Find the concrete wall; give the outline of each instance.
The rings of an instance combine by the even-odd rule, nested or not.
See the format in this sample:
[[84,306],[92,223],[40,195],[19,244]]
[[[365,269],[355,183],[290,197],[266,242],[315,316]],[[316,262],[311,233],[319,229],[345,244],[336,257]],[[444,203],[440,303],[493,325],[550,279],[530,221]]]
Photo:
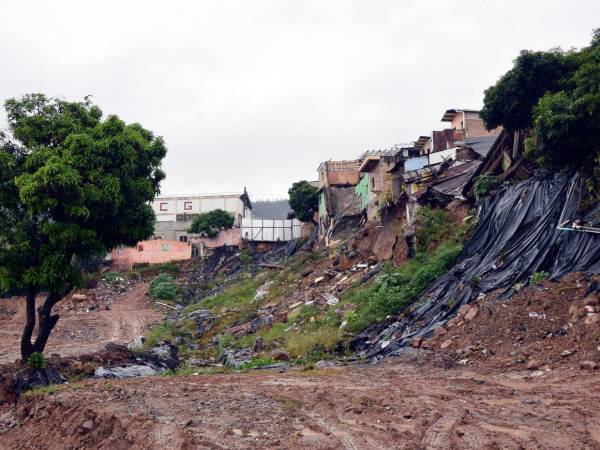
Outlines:
[[154,240],[139,242],[135,248],[122,247],[112,250],[111,255],[111,264],[114,270],[130,270],[136,264],[140,264],[144,263],[155,264],[190,259],[192,255],[192,249],[190,244],[181,242],[159,239]]
[[343,160],[341,161],[328,161],[324,162],[320,165],[318,170],[319,176],[319,188],[338,185],[356,185],[359,181],[359,174],[358,170],[360,166],[359,160]]
[[235,222],[238,226],[242,218],[247,216],[248,209],[240,197],[244,194],[232,193],[234,194],[215,194],[184,196],[162,196],[158,197],[153,201],[152,206],[156,216],[157,222],[172,222],[183,215],[188,216],[190,221],[199,214],[211,211],[217,209],[222,209],[230,213],[234,216]]
[[499,127],[491,131],[487,130],[482,119],[480,118],[478,113],[471,112],[467,112],[465,115],[465,138],[470,138],[492,136],[499,135],[503,128]]
[[205,249],[212,249],[224,246],[240,246],[242,243],[241,232],[241,228],[236,227],[226,230],[222,230],[215,238],[202,237],[195,235],[190,237],[189,239],[192,244],[198,246],[200,256],[204,256]]

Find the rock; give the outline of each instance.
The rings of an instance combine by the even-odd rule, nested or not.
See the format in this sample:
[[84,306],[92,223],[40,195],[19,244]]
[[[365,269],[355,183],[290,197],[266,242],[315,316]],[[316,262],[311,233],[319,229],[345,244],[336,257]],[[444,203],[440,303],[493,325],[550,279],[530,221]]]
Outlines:
[[476,351],[477,351],[477,347],[474,345],[468,345],[458,350],[457,354],[468,356],[472,354]]
[[368,261],[369,265],[376,265],[379,261],[378,257],[375,255],[371,255],[370,257],[369,255]]
[[574,349],[570,349],[563,351],[561,354],[562,357],[566,357],[571,355],[575,353],[577,351]]
[[253,301],[254,303],[263,299],[268,295],[270,288],[270,286],[275,282],[271,280],[265,283],[259,287],[254,296]]
[[598,323],[600,320],[600,314],[596,313],[588,313],[584,320],[584,323],[587,325],[592,325]]
[[440,348],[443,350],[447,348],[453,343],[452,339],[447,339],[440,344]]
[[235,427],[232,431],[233,434],[237,436],[244,436],[244,432],[240,429],[235,429]]
[[599,367],[598,363],[591,361],[587,360],[589,361],[581,361],[579,364],[580,369],[585,370],[589,370],[594,371],[592,370],[597,370]]
[[131,351],[138,351],[143,350],[144,346],[144,342],[145,340],[144,336],[137,336],[127,345],[127,349]]
[[542,366],[542,362],[541,362],[537,360],[531,360],[526,364],[526,368],[529,370],[537,370]]
[[585,305],[584,308],[587,313],[595,313],[596,311],[595,307],[590,305]]
[[211,329],[216,319],[212,311],[205,309],[200,309],[192,312],[188,314],[187,318],[195,322],[196,326],[196,331],[198,335],[202,335]]
[[269,357],[274,360],[279,361],[286,361],[290,360],[290,356],[285,350],[281,349],[275,349],[269,353]]
[[412,339],[411,344],[412,347],[415,348],[420,348],[423,342],[423,338],[419,336]]
[[460,307],[458,311],[457,316],[462,317],[464,317],[471,308],[471,305],[467,304],[465,304]]
[[94,373],[94,378],[113,379],[135,378],[156,375],[158,371],[147,365],[135,364],[127,365],[128,366],[110,368],[98,367]]
[[301,275],[303,277],[308,277],[312,272],[313,274],[313,269],[311,268],[307,268],[305,269],[304,269]]
[[321,295],[323,296],[329,306],[334,306],[338,304],[339,303],[339,299],[333,295],[328,293],[322,293]]
[[345,271],[349,269],[351,264],[350,263],[348,256],[342,253],[339,257],[339,258],[337,266],[340,270]]
[[258,337],[256,340],[252,349],[253,353],[259,353],[265,350],[266,346],[266,345],[262,337]]
[[94,426],[94,424],[92,420],[85,420],[80,426],[80,427],[83,431],[88,432],[92,430]]
[[469,311],[465,314],[464,319],[466,321],[470,321],[477,317],[479,310],[477,307],[473,307],[468,310]]
[[325,280],[325,277],[323,276],[321,276],[314,279],[313,284],[318,284],[324,280]]
[[584,298],[583,303],[584,306],[591,306],[593,307],[598,306],[598,299],[595,297],[592,296]]
[[80,302],[87,301],[88,299],[88,295],[81,293],[76,293],[72,295],[72,300],[75,302]]
[[343,330],[347,327],[348,323],[348,321],[347,320],[343,320],[339,328],[339,330]]
[[237,369],[246,363],[250,362],[252,358],[251,349],[232,350],[224,349],[219,356],[218,361],[227,367]]
[[441,326],[434,330],[434,336],[440,336],[444,335],[447,331],[447,330],[445,327]]
[[301,302],[296,302],[289,306],[289,309],[294,309],[298,307],[304,303],[300,301]]

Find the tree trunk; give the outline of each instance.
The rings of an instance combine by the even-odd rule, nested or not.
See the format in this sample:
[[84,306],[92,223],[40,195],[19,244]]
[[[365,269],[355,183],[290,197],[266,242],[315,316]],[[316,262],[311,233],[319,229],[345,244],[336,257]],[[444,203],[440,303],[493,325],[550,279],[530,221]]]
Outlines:
[[21,356],[24,362],[34,351],[31,340],[36,321],[35,312],[35,302],[37,294],[37,290],[30,287],[27,293],[26,302],[26,321],[21,340]]
[[38,329],[35,341],[32,343],[31,339],[36,322],[35,311],[35,298],[37,293],[31,290],[27,297],[26,323],[21,342],[21,354],[23,361],[26,361],[31,354],[37,352],[43,352],[49,337],[53,329],[56,325],[59,319],[59,315],[52,315],[52,307],[61,300],[73,288],[70,287],[61,292],[53,292],[49,293],[44,302],[38,309]]

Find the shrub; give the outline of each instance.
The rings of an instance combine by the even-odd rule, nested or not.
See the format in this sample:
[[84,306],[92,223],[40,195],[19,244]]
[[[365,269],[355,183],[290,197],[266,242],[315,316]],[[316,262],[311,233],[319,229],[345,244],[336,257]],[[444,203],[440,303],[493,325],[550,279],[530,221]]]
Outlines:
[[29,368],[33,370],[37,370],[45,368],[47,365],[46,361],[42,353],[40,352],[33,352],[27,359],[27,364]]
[[178,290],[177,286],[174,282],[173,278],[169,274],[162,273],[153,279],[149,286],[149,296],[154,300],[174,300],[178,294]]
[[416,235],[419,248],[419,252],[425,252],[433,249],[441,242],[453,236],[458,228],[450,219],[447,212],[443,210],[426,207],[420,207],[417,213],[417,220],[419,225],[417,229]]
[[175,332],[175,327],[173,323],[165,321],[152,327],[149,329],[145,338],[144,343],[146,347],[153,347],[163,341],[170,341],[173,339]]
[[530,284],[533,285],[540,283],[540,282],[549,278],[549,273],[547,272],[542,271],[540,272],[534,272],[530,277]]
[[474,192],[477,200],[479,201],[486,197],[493,190],[497,188],[500,184],[498,179],[492,175],[481,175],[476,178],[474,186]]
[[333,327],[322,327],[315,330],[289,334],[286,338],[285,348],[292,357],[297,357],[309,355],[312,351],[321,351],[330,352],[335,348],[340,340],[340,333],[338,329]]
[[247,265],[251,263],[252,262],[252,258],[251,254],[247,251],[242,251],[240,254],[239,259],[240,257],[240,261],[243,265]]

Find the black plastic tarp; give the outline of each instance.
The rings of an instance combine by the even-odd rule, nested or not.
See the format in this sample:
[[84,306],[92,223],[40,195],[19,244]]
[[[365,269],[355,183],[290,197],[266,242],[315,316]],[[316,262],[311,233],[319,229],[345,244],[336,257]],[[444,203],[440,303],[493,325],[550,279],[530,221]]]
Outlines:
[[508,297],[521,285],[527,282],[531,274],[538,271],[548,272],[552,280],[571,272],[600,273],[600,234],[558,230],[557,226],[564,221],[578,219],[593,225],[597,224],[598,206],[583,215],[578,211],[582,195],[583,184],[580,174],[539,174],[532,178],[514,185],[505,187],[493,196],[486,198],[478,212],[478,223],[472,236],[463,249],[457,265],[426,290],[412,307],[409,314],[405,314],[375,335],[368,330],[359,339],[367,356],[375,356],[393,353],[407,345],[417,336],[429,337],[434,329],[456,315],[458,308],[491,291],[500,290],[502,297]]

